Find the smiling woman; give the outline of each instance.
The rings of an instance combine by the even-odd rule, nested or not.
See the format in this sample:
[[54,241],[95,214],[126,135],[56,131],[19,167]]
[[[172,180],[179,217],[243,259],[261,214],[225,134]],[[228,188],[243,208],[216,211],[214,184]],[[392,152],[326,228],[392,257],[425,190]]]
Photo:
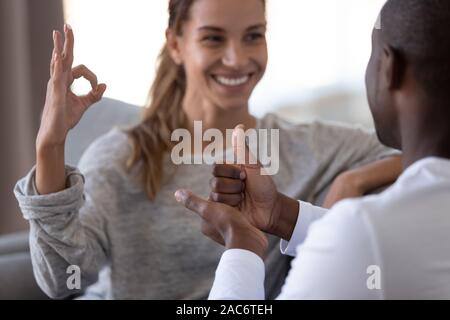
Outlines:
[[[288,105],[299,105],[307,98],[325,93],[320,88],[327,88],[326,92],[338,85],[340,90],[342,86],[363,95],[363,76],[370,50],[370,43],[368,36],[384,0],[324,0],[308,1],[286,0],[268,0],[267,5],[268,30],[267,35],[269,46],[270,60],[265,77],[253,94],[250,106],[253,114],[260,116],[271,110]],[[142,106],[146,101],[149,87],[155,76],[155,61],[163,44],[167,18],[167,1],[117,0],[64,0],[66,21],[72,25],[77,33],[75,64],[84,63],[97,70],[100,77],[108,80],[109,87],[106,96]],[[75,86],[78,92],[88,90],[88,83]],[[365,103],[364,98],[357,105],[358,110]],[[324,116],[335,117],[334,110]],[[363,117],[369,116],[366,112]]]
[[238,121],[250,127],[254,126],[256,121],[248,112],[249,99],[253,91],[265,73],[268,58],[266,36],[266,9],[264,0],[248,0],[240,5],[237,0],[222,1],[192,0],[169,0],[169,21],[166,33],[167,40],[161,52],[156,76],[151,89],[142,122],[128,132],[133,144],[133,151],[127,165],[129,170],[143,162],[142,175],[146,191],[150,199],[154,199],[161,186],[163,177],[163,163],[164,153],[170,151],[174,146],[171,140],[171,133],[180,128],[192,129],[192,121],[199,120],[204,121],[206,128],[213,127],[223,131],[236,125]]

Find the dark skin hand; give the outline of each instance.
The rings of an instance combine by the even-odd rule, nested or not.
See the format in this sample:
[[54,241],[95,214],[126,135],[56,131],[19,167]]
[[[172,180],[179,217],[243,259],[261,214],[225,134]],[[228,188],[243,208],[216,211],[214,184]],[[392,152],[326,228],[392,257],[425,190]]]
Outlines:
[[290,240],[298,217],[299,205],[297,201],[285,196],[278,192],[270,176],[261,174],[262,167],[259,163],[252,165],[250,160],[252,156],[247,147],[239,142],[246,140],[238,138],[244,131],[242,126],[237,126],[233,135],[233,146],[236,153],[243,149],[246,150],[245,164],[239,165],[215,165],[213,171],[214,177],[211,181],[211,189],[210,200],[205,200],[185,190],[178,190],[175,195],[176,199],[187,208],[196,213],[202,218],[202,232],[213,240],[223,245],[228,249],[244,249],[254,252],[264,259],[268,243],[264,232],[270,233],[286,240]]

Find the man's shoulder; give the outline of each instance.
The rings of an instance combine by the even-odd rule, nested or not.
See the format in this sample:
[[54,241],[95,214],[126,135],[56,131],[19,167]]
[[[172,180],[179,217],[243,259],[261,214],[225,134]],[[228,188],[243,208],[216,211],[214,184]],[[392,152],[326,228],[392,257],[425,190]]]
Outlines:
[[358,220],[366,225],[371,223],[371,218],[386,215],[391,211],[394,204],[387,192],[392,190],[388,189],[381,193],[357,198],[343,200],[339,202],[330,210],[330,214],[348,220]]

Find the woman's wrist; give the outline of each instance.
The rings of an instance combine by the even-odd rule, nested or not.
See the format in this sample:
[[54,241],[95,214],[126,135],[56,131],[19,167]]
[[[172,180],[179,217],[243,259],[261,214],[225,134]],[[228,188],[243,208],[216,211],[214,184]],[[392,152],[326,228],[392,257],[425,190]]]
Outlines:
[[37,154],[38,153],[40,153],[49,151],[60,150],[64,150],[65,146],[66,138],[65,136],[60,138],[50,138],[46,135],[39,132],[37,136],[35,144]]
[[64,143],[51,144],[49,143],[40,143],[36,142],[36,187],[38,192],[40,195],[54,193],[64,190],[66,188],[65,171],[65,152]]

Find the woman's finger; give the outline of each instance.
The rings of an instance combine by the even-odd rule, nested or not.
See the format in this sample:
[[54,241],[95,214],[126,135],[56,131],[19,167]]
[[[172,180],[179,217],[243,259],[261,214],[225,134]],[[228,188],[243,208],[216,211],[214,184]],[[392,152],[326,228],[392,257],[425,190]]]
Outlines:
[[62,52],[60,51],[61,45],[61,35],[58,31],[54,30],[52,34],[53,42],[53,48],[50,66],[50,76],[53,76],[55,64],[56,57],[59,52]]
[[55,63],[56,53],[54,49],[52,52],[50,64],[50,77],[52,77],[54,71],[54,67]]
[[73,80],[76,79],[83,77],[90,82],[92,89],[96,89],[98,84],[97,81],[97,76],[90,70],[85,66],[84,65],[80,65],[72,69],[72,74]]
[[57,70],[57,64],[61,62],[61,56],[62,40],[61,35],[58,31],[54,31],[53,36],[54,44],[54,48],[52,57],[51,68],[51,77],[59,76],[62,71],[61,67]]
[[52,34],[53,43],[54,43],[51,57],[50,66],[50,77],[52,77],[54,68],[55,58],[56,57],[55,54],[56,53],[55,48],[55,31],[53,31]]
[[58,97],[60,98],[65,97],[65,96],[67,92],[67,88],[63,79],[63,73],[62,60],[61,56],[56,53],[55,53],[54,57],[54,61],[52,73],[50,81],[51,82],[51,86],[54,97]]
[[64,66],[65,69],[70,69],[72,66],[74,58],[73,52],[74,46],[74,38],[73,31],[70,25],[69,24],[65,24],[64,26],[65,40],[63,52]]
[[100,84],[94,89],[90,91],[87,95],[81,96],[79,98],[86,109],[88,108],[95,103],[101,100],[102,97],[107,88],[106,84]]
[[54,31],[54,47],[57,54],[62,55],[63,47],[62,36],[60,32],[58,31]]

